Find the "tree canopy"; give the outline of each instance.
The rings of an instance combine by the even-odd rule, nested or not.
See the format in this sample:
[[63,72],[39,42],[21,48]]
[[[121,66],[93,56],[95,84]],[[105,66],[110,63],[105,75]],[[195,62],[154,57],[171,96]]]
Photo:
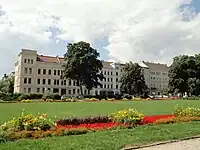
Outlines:
[[177,93],[175,92],[183,93],[187,92],[193,95],[200,95],[200,55],[198,54],[199,55],[191,56],[183,55],[175,57],[171,66],[170,65],[169,76],[169,88],[170,92]]
[[128,63],[126,63],[124,69],[123,68],[123,72],[120,82],[121,80],[121,86],[120,88],[123,93],[126,93],[132,95],[136,95],[134,94],[140,95],[146,92],[147,88],[146,83],[145,85],[145,80],[144,76],[142,72],[142,68],[139,64],[130,62]]
[[14,91],[14,75],[9,75],[9,76],[5,74],[3,78],[1,79],[0,80],[0,92],[3,93],[13,93]]
[[98,81],[102,81],[104,78],[103,74],[101,72],[103,66],[102,62],[98,59],[100,55],[97,51],[97,50],[91,47],[90,44],[82,41],[81,42],[75,43],[69,43],[67,46],[67,51],[64,55],[64,61],[65,59],[64,66],[63,64],[64,70],[62,76],[62,77],[67,79],[76,81],[77,85],[78,85],[80,86],[81,94],[82,96],[83,94],[82,86],[84,86],[89,90],[91,90],[93,87],[102,86],[100,82]]

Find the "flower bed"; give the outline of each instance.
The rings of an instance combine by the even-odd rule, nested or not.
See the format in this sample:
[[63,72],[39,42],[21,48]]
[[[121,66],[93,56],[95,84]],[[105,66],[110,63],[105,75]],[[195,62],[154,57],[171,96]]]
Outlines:
[[118,111],[107,116],[88,117],[78,118],[72,118],[62,119],[54,122],[49,119],[46,114],[36,114],[38,115],[26,114],[24,111],[20,116],[9,121],[0,126],[0,143],[2,142],[16,140],[24,138],[39,138],[55,136],[77,135],[82,134],[104,130],[113,130],[118,129],[133,128],[140,125],[151,124],[166,124],[183,122],[196,121],[200,121],[200,109],[188,107],[189,108],[183,108],[177,107],[175,110],[173,115],[163,115],[145,116],[134,109],[126,109]]

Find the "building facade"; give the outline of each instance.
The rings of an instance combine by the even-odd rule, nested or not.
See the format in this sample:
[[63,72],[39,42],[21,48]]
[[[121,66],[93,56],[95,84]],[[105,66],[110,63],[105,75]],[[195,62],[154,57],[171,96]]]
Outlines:
[[[38,55],[37,51],[25,49],[22,49],[15,64],[15,76],[14,93],[43,93],[47,92],[56,93],[61,95],[76,96],[80,95],[80,91],[79,86],[77,86],[75,81],[65,80],[60,78],[62,70],[63,70],[62,66],[64,59],[60,57],[56,56],[57,57]],[[89,91],[83,87],[84,94],[92,95],[101,94],[111,95],[114,94],[120,94],[120,79],[122,75],[122,71],[124,64],[117,63],[107,62],[102,61],[103,65],[102,71],[104,75],[105,79],[100,83],[102,83],[102,87],[93,88],[93,89]],[[154,92],[159,95],[167,86],[168,82],[168,67],[164,65],[160,64],[155,64],[146,62],[142,62],[141,66],[143,67],[143,71],[145,79],[147,85],[150,89],[150,92]]]

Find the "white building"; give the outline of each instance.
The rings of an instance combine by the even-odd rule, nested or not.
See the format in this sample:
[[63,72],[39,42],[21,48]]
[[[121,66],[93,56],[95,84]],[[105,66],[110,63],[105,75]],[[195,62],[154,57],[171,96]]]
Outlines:
[[[37,51],[32,50],[22,49],[15,64],[15,77],[14,92],[19,93],[43,93],[46,91],[63,95],[76,96],[80,94],[79,86],[76,85],[75,81],[64,80],[60,78],[61,72],[63,70],[62,65],[64,59],[60,57],[45,56],[37,54]],[[84,94],[88,94],[92,95],[99,94],[120,94],[120,84],[119,82],[122,74],[122,70],[124,66],[124,64],[108,62],[103,62],[103,68],[102,70],[105,77],[105,80],[100,83],[102,83],[102,87],[93,88],[90,92],[83,87]],[[151,90],[149,91],[159,94],[167,87],[168,81],[168,67],[164,65],[145,62],[144,61],[141,65],[143,68],[145,79],[147,85]]]

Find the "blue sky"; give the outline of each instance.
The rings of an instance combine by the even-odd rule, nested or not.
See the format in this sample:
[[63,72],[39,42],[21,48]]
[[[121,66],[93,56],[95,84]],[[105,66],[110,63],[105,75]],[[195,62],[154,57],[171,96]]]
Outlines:
[[170,64],[174,56],[182,54],[194,54],[199,52],[200,30],[200,0],[173,0],[169,2],[169,0],[121,0],[117,1],[113,0],[61,0],[57,1],[53,0],[18,0],[17,4],[10,0],[1,0],[0,9],[0,60],[4,63],[0,63],[0,76],[13,70],[14,63],[21,48],[37,49],[39,54],[56,56],[57,55],[63,56],[66,51],[66,45],[68,42],[85,41],[91,43],[93,47],[99,51],[102,59],[123,62],[131,61],[136,62],[140,62],[144,60],[153,62],[157,62]]

